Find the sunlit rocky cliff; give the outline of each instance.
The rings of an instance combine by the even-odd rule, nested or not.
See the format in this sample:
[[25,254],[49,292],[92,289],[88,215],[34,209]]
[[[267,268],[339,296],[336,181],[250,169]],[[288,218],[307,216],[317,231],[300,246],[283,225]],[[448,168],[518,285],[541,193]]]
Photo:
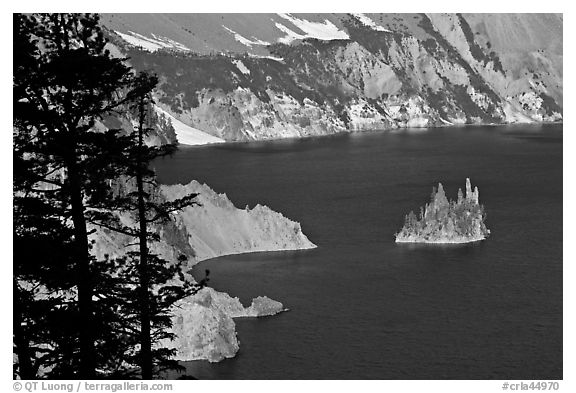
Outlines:
[[[196,199],[199,204],[187,207],[181,211],[172,213],[169,220],[153,227],[160,240],[151,244],[151,251],[168,261],[182,263],[182,277],[173,279],[178,285],[180,280],[195,282],[189,270],[200,261],[224,255],[261,251],[275,251],[308,249],[316,247],[302,231],[300,224],[265,206],[257,205],[253,208],[238,209],[225,194],[218,194],[206,185],[193,181],[185,185],[162,185],[156,197],[162,200],[171,201],[189,194],[198,194]],[[239,299],[207,287],[196,294],[182,299],[175,304],[172,310],[172,331],[176,336],[174,340],[162,342],[162,346],[176,349],[176,360],[207,360],[214,362],[235,356],[239,347],[233,318],[266,316],[276,314],[285,310],[284,304],[264,296],[255,297],[249,306],[242,305]],[[92,251],[97,260],[120,257],[138,248],[133,238],[99,227],[94,227]],[[134,225],[133,218],[127,213],[118,213],[118,220],[125,225]]]
[[222,141],[243,141],[331,134],[341,132],[408,127],[430,127],[463,124],[481,124],[561,121],[563,116],[562,15],[549,14],[187,14],[109,14],[102,17],[113,46],[129,58],[134,68],[156,72],[162,81],[156,93],[159,113],[167,113],[177,124],[176,137],[182,143],[212,143]]

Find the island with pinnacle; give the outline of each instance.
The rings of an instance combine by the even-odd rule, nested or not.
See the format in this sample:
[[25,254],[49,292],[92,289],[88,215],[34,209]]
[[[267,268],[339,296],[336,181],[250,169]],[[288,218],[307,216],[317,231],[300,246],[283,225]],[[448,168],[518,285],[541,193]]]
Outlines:
[[447,200],[442,184],[438,183],[438,190],[434,186],[430,202],[420,209],[419,219],[412,210],[406,217],[403,228],[395,235],[397,243],[465,243],[478,241],[486,239],[490,233],[484,222],[486,217],[484,208],[479,202],[479,191],[476,186],[472,192],[470,179],[466,178],[466,194],[463,196],[462,189],[458,190],[458,201]]

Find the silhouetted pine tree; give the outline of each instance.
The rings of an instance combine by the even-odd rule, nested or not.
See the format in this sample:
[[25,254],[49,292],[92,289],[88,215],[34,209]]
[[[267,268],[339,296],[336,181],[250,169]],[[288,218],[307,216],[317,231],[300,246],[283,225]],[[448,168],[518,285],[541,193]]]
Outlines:
[[[59,378],[125,377],[137,374],[139,365],[142,378],[149,379],[164,368],[177,366],[170,358],[172,351],[155,346],[160,340],[172,338],[167,331],[171,323],[169,311],[174,302],[198,290],[207,278],[198,285],[189,284],[182,274],[182,260],[168,262],[151,252],[148,245],[158,240],[157,232],[152,227],[169,219],[173,212],[196,203],[194,194],[170,202],[160,197],[154,174],[148,165],[153,158],[173,152],[175,146],[149,147],[144,143],[152,106],[151,92],[158,80],[145,74],[135,75],[122,59],[113,59],[105,48],[106,43],[95,15],[57,14],[26,16],[15,14],[14,105],[14,231],[15,235],[14,278],[15,312],[14,341],[19,376],[32,379],[41,370],[44,375]],[[96,261],[90,252],[89,225],[96,225],[137,239],[138,251],[130,251],[123,257]],[[98,128],[98,120],[109,114],[125,114],[129,109],[138,120],[138,126],[132,131]],[[133,227],[121,225],[119,214],[128,214],[137,225]]]
[[[170,308],[177,300],[197,292],[205,283],[205,279],[198,285],[191,285],[183,276],[183,260],[167,261],[150,251],[149,244],[159,240],[157,234],[150,228],[170,219],[170,214],[198,203],[195,199],[198,194],[193,194],[171,201],[167,201],[160,197],[154,171],[149,168],[150,161],[158,157],[173,153],[175,146],[167,145],[156,147],[146,145],[145,138],[151,129],[148,124],[151,114],[153,102],[151,92],[158,82],[156,77],[141,72],[135,79],[134,86],[130,93],[134,98],[134,115],[138,120],[137,127],[131,135],[132,143],[126,154],[126,177],[130,180],[134,190],[117,199],[120,203],[118,209],[132,213],[137,226],[130,228],[124,227],[119,230],[124,233],[130,233],[137,238],[138,251],[128,253],[128,260],[133,261],[137,274],[131,277],[137,277],[136,299],[127,299],[127,303],[135,306],[132,312],[138,319],[140,352],[138,358],[142,379],[152,379],[155,374],[166,368],[177,368],[177,363],[169,360],[174,351],[154,347],[159,341],[173,338],[167,330],[171,325]],[[176,285],[169,285],[170,280],[179,279]]]
[[[71,260],[71,266],[62,262],[64,274],[74,286],[66,288],[74,301],[66,307],[54,310],[68,310],[76,314],[64,314],[51,322],[68,326],[60,343],[64,348],[54,361],[63,367],[52,367],[52,374],[65,377],[95,378],[97,364],[106,362],[106,354],[95,350],[95,344],[103,342],[98,337],[107,331],[105,318],[95,317],[93,263],[95,259],[91,256],[87,223],[99,209],[106,208],[110,194],[108,184],[121,170],[118,164],[126,145],[118,130],[95,130],[96,122],[103,116],[121,108],[130,99],[124,92],[132,84],[133,74],[123,59],[112,58],[105,47],[106,43],[96,15],[62,14],[45,14],[31,16],[15,15],[14,52],[14,141],[16,153],[15,172],[29,165],[22,173],[20,184],[14,186],[14,195],[21,199],[14,207],[25,211],[16,211],[15,228],[23,231],[16,237],[15,242],[25,242],[27,230],[33,234],[27,237],[35,238],[47,228],[46,239],[51,239],[56,248],[65,244],[61,251],[67,251],[65,261]],[[40,287],[45,288],[50,280],[45,276],[57,271],[58,261],[48,265],[49,255],[42,255],[47,264],[46,271],[38,271],[34,277]],[[17,276],[25,273],[26,256],[15,258]],[[42,194],[33,207],[22,195],[30,197],[32,187],[34,196]],[[62,277],[56,289],[65,290]],[[51,210],[44,221],[42,209]],[[66,229],[61,233],[69,237],[56,234],[62,227]],[[20,295],[19,300],[23,301],[30,297]],[[33,217],[32,224],[24,217]],[[21,343],[20,348],[25,351],[26,345]],[[21,306],[19,313],[28,308]],[[25,359],[24,368],[28,367]]]
[[13,98],[14,115],[13,128],[13,267],[13,293],[14,297],[13,320],[14,350],[18,360],[15,364],[14,375],[24,379],[36,378],[39,369],[50,367],[53,359],[58,358],[63,362],[70,340],[60,343],[54,333],[60,329],[51,322],[59,320],[53,316],[67,314],[70,320],[75,313],[74,304],[68,301],[65,295],[74,289],[74,263],[70,257],[73,249],[73,235],[64,218],[66,209],[61,201],[63,191],[53,184],[59,177],[58,169],[49,165],[49,158],[37,152],[42,148],[42,130],[35,127],[34,118],[39,112],[30,104],[28,86],[38,66],[36,59],[40,54],[32,35],[32,22],[20,14],[14,14],[14,62],[13,73],[14,77]]

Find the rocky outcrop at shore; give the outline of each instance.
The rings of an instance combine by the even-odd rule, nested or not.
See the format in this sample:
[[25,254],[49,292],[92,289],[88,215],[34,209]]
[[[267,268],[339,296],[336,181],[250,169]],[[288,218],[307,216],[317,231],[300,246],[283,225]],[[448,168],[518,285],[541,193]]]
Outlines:
[[[151,244],[151,251],[168,261],[186,261],[181,271],[186,280],[193,282],[194,278],[188,272],[192,266],[201,261],[225,255],[261,251],[273,251],[307,249],[316,247],[304,234],[299,223],[291,220],[266,206],[258,205],[253,208],[238,209],[225,194],[218,194],[206,185],[193,181],[185,185],[161,185],[158,197],[170,201],[195,192],[199,203],[172,214],[169,221],[154,227],[161,241]],[[177,349],[176,360],[206,360],[214,362],[235,356],[239,348],[233,318],[270,316],[286,310],[283,304],[264,296],[254,298],[250,306],[244,307],[237,298],[210,288],[205,288],[196,294],[182,299],[175,304],[172,311],[172,331],[176,336],[174,340],[162,342],[162,346]],[[93,228],[97,230],[93,235],[94,242],[92,252],[97,259],[118,258],[137,247],[130,237],[101,228]],[[119,214],[119,220],[125,225],[134,225],[133,219],[128,214]]]
[[217,291],[208,287],[203,289],[195,295],[181,300],[174,306],[172,331],[175,335],[175,339],[171,341],[166,341],[162,344],[168,348],[176,348],[176,354],[174,359],[182,361],[199,360],[207,360],[211,362],[217,362],[227,358],[234,357],[239,349],[239,343],[236,333],[233,318],[269,316],[277,314],[286,310],[282,304],[267,297],[258,297],[253,299],[250,307],[244,307],[237,297],[232,297],[226,293]]

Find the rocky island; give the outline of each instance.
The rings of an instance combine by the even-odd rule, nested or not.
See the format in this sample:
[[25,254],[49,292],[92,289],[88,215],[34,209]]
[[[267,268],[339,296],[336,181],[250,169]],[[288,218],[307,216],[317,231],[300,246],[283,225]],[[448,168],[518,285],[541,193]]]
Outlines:
[[438,184],[438,189],[433,188],[431,202],[421,209],[419,219],[412,210],[405,218],[405,223],[400,232],[395,235],[397,243],[465,243],[483,240],[489,236],[490,232],[486,227],[484,221],[486,217],[483,206],[479,204],[479,191],[476,186],[472,192],[470,179],[466,178],[466,194],[463,196],[462,189],[458,189],[458,197],[457,201],[448,200],[441,183]]

